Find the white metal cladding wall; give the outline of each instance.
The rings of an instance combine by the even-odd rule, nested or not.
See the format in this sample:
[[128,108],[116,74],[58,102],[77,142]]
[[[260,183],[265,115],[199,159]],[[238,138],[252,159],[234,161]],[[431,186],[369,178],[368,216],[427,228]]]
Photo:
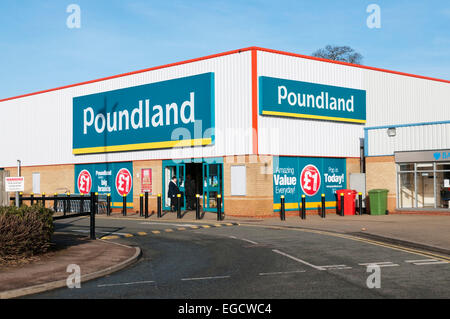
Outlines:
[[[252,134],[242,134],[246,129],[251,128],[251,52],[246,52],[223,56],[175,66],[102,81],[2,102],[0,104],[0,125],[2,138],[0,144],[0,167],[16,166],[16,159],[21,159],[24,166],[39,165],[84,163],[154,159],[165,159],[249,154],[252,150]],[[72,152],[72,101],[73,97],[189,76],[207,72],[215,72],[215,116],[216,134],[215,145],[202,147],[140,151],[74,156]]]
[[450,149],[450,123],[446,124],[426,125],[414,126],[396,127],[396,137],[389,137],[387,133],[387,128],[371,129],[367,130],[368,142],[368,146],[366,151],[368,156],[373,156],[394,155],[394,152],[399,151],[427,150],[446,149]]
[[367,119],[366,126],[375,126],[432,122],[446,120],[450,120],[450,83],[435,81],[364,69],[358,69],[364,74],[363,79],[363,84],[367,92]]
[[[363,138],[363,125],[324,121],[318,121],[267,116],[258,116],[258,146],[260,154],[300,155],[307,156],[359,157],[360,147],[359,138]],[[364,89],[362,73],[357,69],[339,65],[266,52],[258,51],[258,76],[265,76],[337,86],[359,89]]]

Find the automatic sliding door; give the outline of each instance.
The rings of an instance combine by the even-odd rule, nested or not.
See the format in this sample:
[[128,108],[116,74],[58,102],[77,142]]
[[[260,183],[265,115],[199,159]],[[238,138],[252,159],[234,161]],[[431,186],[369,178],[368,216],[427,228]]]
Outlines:
[[[217,211],[217,195],[219,194],[222,196],[223,191],[222,187],[223,183],[222,173],[223,175],[223,164],[213,164],[203,163],[203,195],[204,211]],[[223,210],[223,200],[221,209]]]

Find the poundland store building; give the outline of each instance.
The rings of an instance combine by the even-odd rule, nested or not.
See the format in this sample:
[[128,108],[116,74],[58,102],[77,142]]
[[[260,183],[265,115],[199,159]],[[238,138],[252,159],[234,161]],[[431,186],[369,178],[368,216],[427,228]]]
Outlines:
[[201,194],[204,210],[215,211],[217,194],[223,195],[223,210],[229,215],[252,216],[274,215],[279,209],[281,195],[285,196],[287,209],[296,210],[302,194],[306,195],[308,208],[317,209],[322,192],[326,197],[326,206],[331,209],[335,206],[335,190],[353,187],[364,192],[378,188],[388,188],[388,209],[430,209],[437,210],[448,209],[450,182],[450,81],[436,79],[315,58],[260,48],[253,47],[243,49],[11,98],[0,100],[0,126],[2,131],[0,166],[14,177],[17,173],[17,159],[22,163],[21,175],[25,177],[25,193],[110,193],[115,207],[121,206],[122,196],[126,194],[128,207],[138,210],[140,193],[146,191],[151,194],[150,209],[156,208],[156,194],[162,193],[164,208],[169,210],[168,185],[172,176],[178,177],[179,189],[184,192],[188,175],[195,183],[195,191]]

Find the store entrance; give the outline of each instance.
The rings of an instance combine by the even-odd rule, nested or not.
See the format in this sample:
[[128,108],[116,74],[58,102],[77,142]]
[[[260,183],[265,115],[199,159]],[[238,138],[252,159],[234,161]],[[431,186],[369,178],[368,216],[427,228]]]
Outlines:
[[203,194],[202,171],[202,163],[186,163],[186,178],[185,182],[186,202],[186,210],[196,210],[196,194]]
[[[164,160],[162,165],[163,167],[163,194],[162,192],[163,211],[171,210],[171,200],[168,195],[169,184],[174,176],[176,179],[176,183],[181,194],[181,210],[196,210],[196,194],[201,194],[201,202],[202,210],[208,212],[217,212],[217,195],[223,196],[223,158],[210,158],[202,160],[194,159],[187,159],[174,161],[172,160]],[[222,200],[222,212],[224,206]]]

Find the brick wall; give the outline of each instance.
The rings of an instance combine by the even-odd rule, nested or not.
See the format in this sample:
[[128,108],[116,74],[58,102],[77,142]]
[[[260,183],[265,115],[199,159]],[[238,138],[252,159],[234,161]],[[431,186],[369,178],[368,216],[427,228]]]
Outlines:
[[[232,156],[224,158],[224,199],[225,211],[227,215],[242,216],[273,216],[273,184],[272,177],[273,169],[272,156]],[[231,196],[231,165],[246,165],[246,196]]]
[[389,211],[394,211],[396,207],[396,170],[395,161],[393,156],[384,156],[380,157],[366,157],[366,190],[368,191],[372,189],[389,189],[387,205]]

